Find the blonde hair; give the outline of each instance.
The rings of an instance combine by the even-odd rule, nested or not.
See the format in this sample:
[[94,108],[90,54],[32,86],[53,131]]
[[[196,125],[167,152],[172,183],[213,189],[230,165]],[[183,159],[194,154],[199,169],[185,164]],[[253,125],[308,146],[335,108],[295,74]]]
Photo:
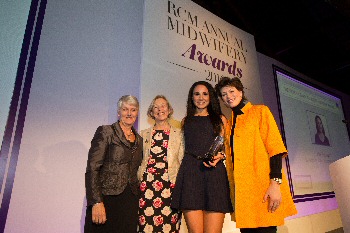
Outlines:
[[157,99],[164,99],[166,102],[169,110],[169,114],[168,117],[169,119],[172,115],[174,111],[170,103],[164,95],[157,95],[152,101],[147,111],[147,116],[148,116],[153,119],[155,119],[153,115],[152,116],[154,104]]

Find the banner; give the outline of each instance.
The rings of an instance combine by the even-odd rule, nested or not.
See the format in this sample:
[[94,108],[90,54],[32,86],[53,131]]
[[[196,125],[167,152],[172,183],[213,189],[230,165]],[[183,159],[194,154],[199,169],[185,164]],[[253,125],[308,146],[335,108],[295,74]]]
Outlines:
[[262,98],[255,45],[253,36],[228,23],[194,3],[186,0],[173,0],[169,1],[159,0],[145,0],[144,17],[141,80],[141,87],[140,130],[149,127],[152,122],[147,116],[147,110],[152,100],[156,95],[161,94],[166,96],[174,108],[174,119],[180,121],[186,115],[186,103],[189,89],[194,82],[201,80],[206,80],[214,86],[222,76],[235,77],[241,78],[246,90],[246,94],[250,100],[260,102]]

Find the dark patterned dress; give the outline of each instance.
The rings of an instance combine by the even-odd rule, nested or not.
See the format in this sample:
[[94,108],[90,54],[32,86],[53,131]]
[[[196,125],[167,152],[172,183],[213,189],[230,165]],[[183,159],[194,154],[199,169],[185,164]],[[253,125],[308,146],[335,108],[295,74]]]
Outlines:
[[169,180],[168,171],[167,152],[170,130],[162,131],[164,130],[153,130],[152,134],[151,149],[146,171],[143,175],[143,178],[140,186],[141,194],[139,202],[139,217],[138,232],[153,233],[175,233],[179,232],[181,216],[180,213],[170,208],[171,200],[171,195],[174,185]]

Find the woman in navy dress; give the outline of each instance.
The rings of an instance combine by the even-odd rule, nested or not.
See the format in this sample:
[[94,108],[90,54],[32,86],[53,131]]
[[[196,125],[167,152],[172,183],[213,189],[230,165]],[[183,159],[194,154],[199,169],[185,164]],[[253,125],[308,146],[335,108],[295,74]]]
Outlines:
[[227,124],[227,120],[221,111],[219,100],[211,84],[205,81],[198,81],[192,85],[189,91],[187,103],[187,113],[182,122],[183,126],[185,142],[185,155],[183,160],[177,177],[176,184],[173,194],[171,206],[182,211],[184,215],[189,232],[209,232],[216,233],[222,231],[225,214],[233,211],[230,199],[228,179],[225,166],[223,162],[224,158],[224,154],[219,152],[214,158],[213,162],[204,163],[202,159],[212,144],[216,136],[220,135],[224,137],[225,127]]

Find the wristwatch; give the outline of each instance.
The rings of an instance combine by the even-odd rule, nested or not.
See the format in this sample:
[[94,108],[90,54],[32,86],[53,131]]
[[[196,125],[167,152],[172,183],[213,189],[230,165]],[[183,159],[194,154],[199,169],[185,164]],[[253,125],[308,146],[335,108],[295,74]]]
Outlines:
[[279,185],[282,184],[282,179],[278,178],[272,178],[272,180],[276,181]]

